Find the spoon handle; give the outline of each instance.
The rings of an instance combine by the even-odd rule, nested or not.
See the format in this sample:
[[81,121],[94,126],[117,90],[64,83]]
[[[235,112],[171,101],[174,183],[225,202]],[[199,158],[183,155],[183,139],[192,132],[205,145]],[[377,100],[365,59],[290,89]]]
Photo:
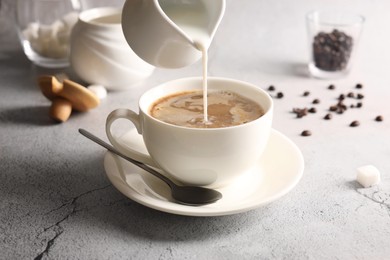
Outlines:
[[165,182],[171,187],[175,185],[172,181],[152,168],[142,163],[123,154],[117,150],[111,145],[105,142],[96,136],[84,129],[80,128],[79,133],[98,144],[102,146],[111,152],[134,164],[139,167],[148,172],[152,174]]

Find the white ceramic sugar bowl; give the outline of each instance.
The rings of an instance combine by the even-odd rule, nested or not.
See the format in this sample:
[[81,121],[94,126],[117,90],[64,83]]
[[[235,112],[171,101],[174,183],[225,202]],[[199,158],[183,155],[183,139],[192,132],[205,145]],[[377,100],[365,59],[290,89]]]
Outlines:
[[108,7],[89,9],[80,13],[78,21],[73,29],[71,37],[71,52],[70,57],[71,65],[76,74],[83,80],[91,84],[98,84],[103,85],[110,90],[121,90],[131,88],[137,83],[150,76],[155,68],[141,59],[136,55],[128,45],[123,35],[121,27],[121,10],[116,8]]

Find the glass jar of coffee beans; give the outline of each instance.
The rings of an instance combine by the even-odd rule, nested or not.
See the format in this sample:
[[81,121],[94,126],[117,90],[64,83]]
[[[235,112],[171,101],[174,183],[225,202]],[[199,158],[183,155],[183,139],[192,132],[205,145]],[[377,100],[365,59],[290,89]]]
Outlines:
[[316,11],[309,13],[306,17],[306,22],[308,31],[309,47],[310,52],[309,69],[311,75],[318,78],[339,78],[348,74],[351,68],[364,21],[364,17],[354,14],[335,11],[331,12],[323,12]]

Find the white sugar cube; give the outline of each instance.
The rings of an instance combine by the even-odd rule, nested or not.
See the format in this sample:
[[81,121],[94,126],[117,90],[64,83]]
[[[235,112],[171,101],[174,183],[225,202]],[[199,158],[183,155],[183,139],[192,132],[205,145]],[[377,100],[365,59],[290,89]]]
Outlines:
[[76,23],[77,23],[79,14],[76,12],[71,12],[67,14],[62,18],[62,20],[66,26],[67,26],[70,31]]
[[38,33],[38,37],[41,38],[46,39],[50,39],[52,36],[52,26],[50,25],[46,25],[40,24],[39,26]]
[[29,40],[38,38],[39,24],[35,22],[33,23],[28,24],[27,28],[23,31],[23,35],[25,38],[25,39]]
[[52,35],[50,35],[54,38],[58,38],[58,34],[60,34],[67,30],[66,27],[66,26],[62,21],[58,20],[57,20],[51,24],[51,26],[52,32],[51,30]]
[[46,46],[46,56],[52,58],[60,59],[62,58],[66,58],[69,52],[68,47],[67,45],[58,43],[59,42],[55,39],[52,39],[50,47],[48,46]]
[[107,94],[107,91],[105,87],[101,85],[91,85],[87,87],[90,91],[94,93],[99,99],[102,99],[106,98]]
[[357,175],[356,179],[362,186],[366,188],[377,184],[380,182],[380,173],[378,169],[375,166],[371,165],[367,165],[365,166],[359,167],[357,170]]
[[66,29],[64,30],[62,30],[57,33],[56,38],[59,43],[62,44],[68,45],[69,44],[70,36],[70,31]]
[[43,51],[42,45],[39,37],[32,37],[30,38],[29,39],[30,45],[33,50],[38,53],[41,54]]

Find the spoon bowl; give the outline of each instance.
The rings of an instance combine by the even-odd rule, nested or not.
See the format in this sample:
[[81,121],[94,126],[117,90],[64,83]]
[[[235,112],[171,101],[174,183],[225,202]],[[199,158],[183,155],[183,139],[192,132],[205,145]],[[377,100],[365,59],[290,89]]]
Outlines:
[[121,153],[112,146],[84,129],[79,129],[80,133],[89,139],[102,146],[111,152],[121,157],[157,177],[166,183],[170,187],[171,191],[172,198],[178,203],[192,206],[198,206],[210,204],[215,202],[222,198],[222,194],[216,190],[203,187],[195,186],[184,186],[178,185],[174,182],[165,176],[161,174],[157,171],[150,167],[145,164],[131,158]]

